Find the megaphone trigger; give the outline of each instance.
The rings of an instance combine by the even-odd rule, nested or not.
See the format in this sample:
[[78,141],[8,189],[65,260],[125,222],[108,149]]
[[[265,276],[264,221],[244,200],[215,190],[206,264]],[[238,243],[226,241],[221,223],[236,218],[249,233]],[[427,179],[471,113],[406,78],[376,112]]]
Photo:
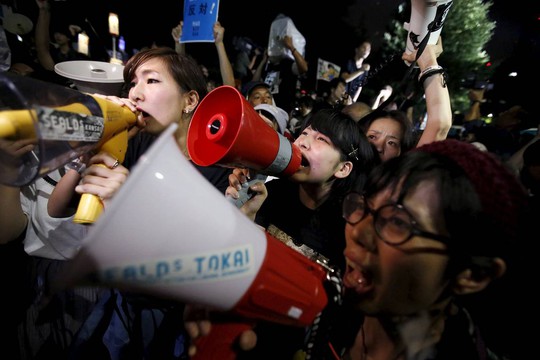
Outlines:
[[251,186],[258,182],[265,182],[268,176],[261,174],[259,174],[249,181],[242,184],[242,188],[238,191],[239,193],[239,199],[232,199],[232,201],[237,208],[241,207],[249,200],[255,195],[255,192],[251,190]]

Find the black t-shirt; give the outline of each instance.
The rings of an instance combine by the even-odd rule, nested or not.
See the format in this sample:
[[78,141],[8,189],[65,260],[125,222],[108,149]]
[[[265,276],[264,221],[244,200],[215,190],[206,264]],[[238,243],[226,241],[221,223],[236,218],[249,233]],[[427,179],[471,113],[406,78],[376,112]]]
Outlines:
[[291,237],[296,245],[304,244],[328,258],[332,264],[338,266],[342,271],[344,267],[344,260],[343,251],[345,247],[345,239],[344,234],[345,222],[341,215],[341,201],[330,199],[314,210],[308,208],[301,203],[299,196],[299,185],[287,179],[275,179],[266,183],[268,191],[268,196],[257,214],[255,222],[268,229],[272,225]]

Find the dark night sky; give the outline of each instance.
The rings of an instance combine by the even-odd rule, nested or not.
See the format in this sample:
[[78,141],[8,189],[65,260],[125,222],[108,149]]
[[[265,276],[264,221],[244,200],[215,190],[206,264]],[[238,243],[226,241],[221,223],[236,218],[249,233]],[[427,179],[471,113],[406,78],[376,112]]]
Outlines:
[[[234,35],[249,37],[264,46],[268,40],[268,30],[273,19],[280,13],[290,16],[301,33],[307,38],[307,56],[324,58],[330,61],[340,62],[352,55],[353,45],[347,46],[347,40],[351,39],[350,30],[343,20],[354,3],[359,2],[366,11],[358,16],[358,22],[364,22],[368,32],[368,37],[377,43],[388,20],[401,1],[397,0],[346,0],[334,2],[337,6],[323,6],[311,0],[273,0],[269,1],[221,0],[219,18],[226,31],[226,40],[230,41]],[[169,30],[181,20],[183,9],[183,0],[155,0],[147,2],[147,6],[136,6],[135,2],[123,0],[50,0],[55,9],[62,10],[62,16],[57,11],[58,21],[69,21],[85,23],[85,18],[93,25],[105,45],[111,47],[111,40],[108,30],[107,18],[109,12],[117,12],[120,20],[120,31],[126,40],[128,48],[140,48],[149,44],[154,40],[160,45],[173,45]],[[495,60],[508,55],[517,39],[521,36],[539,37],[538,26],[532,30],[526,25],[535,21],[540,15],[539,2],[527,0],[497,0],[492,7],[491,18],[497,22],[495,34],[488,47],[488,51]],[[25,14],[34,22],[37,15],[37,6],[35,0],[0,0],[0,2],[13,4],[17,12]],[[213,50],[213,44],[190,44],[188,49],[196,55],[209,49]]]
[[[229,55],[233,61],[234,52],[231,41],[234,36],[247,36],[263,47],[267,44],[269,27],[273,20],[280,12],[292,18],[297,28],[306,38],[306,56],[309,64],[316,64],[318,57],[340,64],[353,55],[354,39],[344,18],[351,15],[351,5],[359,3],[365,11],[354,15],[357,22],[364,23],[368,31],[366,35],[374,44],[372,54],[377,51],[378,44],[387,23],[401,2],[400,0],[341,0],[328,3],[336,6],[324,5],[312,0],[270,0],[266,1],[228,0],[220,0],[219,20],[225,28],[225,40]],[[139,2],[120,0],[50,0],[53,6],[53,21],[76,23],[84,25],[91,24],[98,34],[102,44],[110,49],[112,40],[108,32],[108,12],[114,12],[119,15],[120,31],[126,42],[128,51],[150,45],[154,40],[160,45],[174,46],[170,31],[182,19],[183,7],[183,0],[154,0],[143,6],[135,5]],[[528,59],[517,59],[532,61],[531,57],[540,61],[540,2],[536,0],[495,0],[491,9],[490,18],[496,22],[495,34],[486,49],[493,60],[497,61],[514,55],[517,43],[527,43]],[[214,44],[210,43],[187,44],[187,51],[199,61],[208,65],[218,64]],[[0,0],[13,6],[15,11],[27,15],[34,23],[37,16],[36,0]]]

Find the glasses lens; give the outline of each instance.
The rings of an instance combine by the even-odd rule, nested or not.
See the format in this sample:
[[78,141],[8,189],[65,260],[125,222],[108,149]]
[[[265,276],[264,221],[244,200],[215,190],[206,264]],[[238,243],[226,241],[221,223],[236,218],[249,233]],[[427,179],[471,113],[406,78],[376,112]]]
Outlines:
[[410,237],[412,226],[412,220],[407,212],[396,204],[390,204],[380,208],[377,212],[377,216],[375,220],[375,224],[376,230],[381,237],[382,238],[389,243],[398,244],[405,242]]
[[343,216],[348,223],[355,224],[359,222],[364,217],[365,209],[365,203],[364,199],[362,195],[357,193],[349,193],[345,198],[343,204]]

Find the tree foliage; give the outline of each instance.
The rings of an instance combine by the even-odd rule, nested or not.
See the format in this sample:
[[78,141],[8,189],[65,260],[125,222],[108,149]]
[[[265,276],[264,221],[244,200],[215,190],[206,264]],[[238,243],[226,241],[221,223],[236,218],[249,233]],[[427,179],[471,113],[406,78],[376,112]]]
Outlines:
[[[489,10],[492,5],[492,1],[472,0],[454,0],[441,31],[443,50],[438,63],[445,68],[448,74],[448,83],[452,104],[454,111],[463,111],[468,105],[467,95],[470,85],[469,80],[479,79],[484,80],[488,79],[494,70],[495,65],[488,68],[484,65],[489,61],[489,55],[485,52],[485,47],[492,37],[496,23],[489,19]],[[404,51],[407,33],[402,24],[410,18],[407,3],[402,3],[394,19],[389,25],[384,35],[385,44],[382,48],[382,56],[387,58]]]

